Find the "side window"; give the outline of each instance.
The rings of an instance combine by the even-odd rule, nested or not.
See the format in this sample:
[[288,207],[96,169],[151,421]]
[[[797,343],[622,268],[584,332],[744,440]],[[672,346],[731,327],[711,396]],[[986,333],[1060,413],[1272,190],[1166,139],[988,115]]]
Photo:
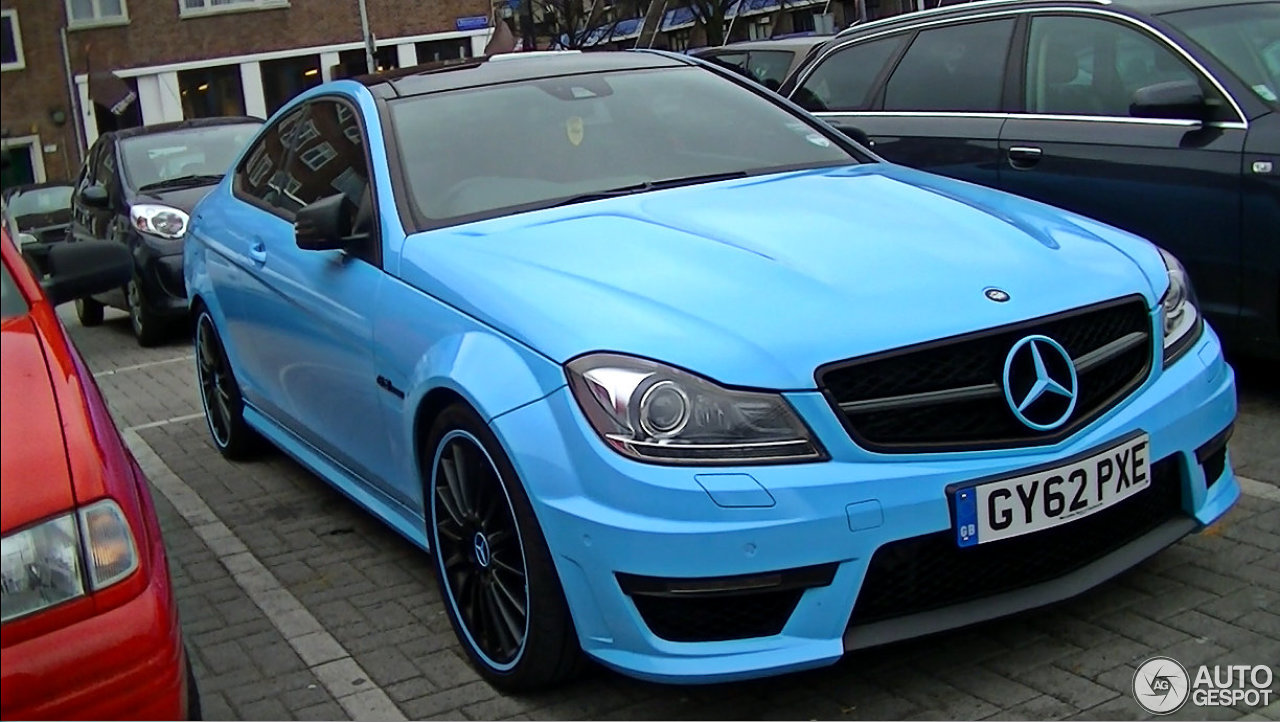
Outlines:
[[886,87],[884,109],[910,111],[999,112],[1002,108],[1001,100],[1007,57],[1015,21],[1010,18],[926,30],[919,33],[895,70]]
[[785,79],[794,59],[795,53],[790,51],[751,51],[748,55],[747,66],[752,77],[759,83],[772,90],[778,90],[781,84]]
[[[235,172],[234,187],[238,194],[283,211],[283,192],[287,183],[284,176],[284,167],[294,134],[306,108],[298,108],[264,130],[259,136]],[[288,211],[296,210],[296,203]]]
[[337,100],[319,100],[309,104],[310,112],[300,131],[296,133],[297,145],[286,170],[289,201],[297,204],[293,210],[322,199],[341,194],[349,206],[353,225],[352,232],[372,231],[373,204],[369,184],[369,166],[363,137],[356,112],[351,106]]
[[899,35],[850,46],[838,51],[825,59],[793,94],[793,99],[801,106],[811,111],[849,111],[866,109],[872,87],[884,66],[897,52],[906,39],[906,35]]
[[1118,23],[1100,19],[1058,16],[1046,16],[1032,19],[1028,49],[1026,83],[1026,108],[1030,113],[1127,117],[1134,92],[1146,86],[1173,81],[1196,81],[1208,93],[1211,89],[1185,61],[1155,39]]

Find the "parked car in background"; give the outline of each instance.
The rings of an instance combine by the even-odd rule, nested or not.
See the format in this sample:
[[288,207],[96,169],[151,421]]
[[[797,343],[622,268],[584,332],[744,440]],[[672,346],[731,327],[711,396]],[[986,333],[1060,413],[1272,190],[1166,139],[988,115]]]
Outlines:
[[870,139],[878,153],[892,161],[1009,191],[1098,219],[1150,239],[1177,254],[1187,266],[1207,315],[1232,347],[1280,358],[1280,94],[1280,3],[1243,0],[1059,0],[1012,2],[997,0],[915,13],[856,26],[831,39],[785,86],[781,92],[857,139]]
[[39,281],[21,258],[6,231],[0,247],[0,337],[4,342],[0,365],[0,575],[0,717],[7,719],[184,719],[199,715],[198,694],[185,652],[160,529],[146,479],[120,437],[93,378],[56,315],[53,305],[128,282],[132,265],[126,248],[104,241],[58,244],[49,249],[49,275]]
[[106,305],[128,311],[133,331],[140,345],[150,346],[165,338],[173,321],[187,317],[187,298],[182,276],[182,249],[192,207],[221,180],[229,164],[262,124],[260,119],[241,117],[190,120],[104,133],[94,144],[77,179],[73,201],[72,238],[113,240],[128,247],[135,261],[134,275],[125,287],[76,301],[77,316],[83,325],[91,326],[101,323]]
[[735,42],[725,45],[694,49],[689,54],[729,68],[741,73],[775,92],[787,78],[800,66],[810,52],[830,39],[831,35],[805,35],[783,38]]
[[29,234],[31,241],[22,246],[23,254],[39,275],[47,270],[45,259],[52,244],[61,243],[67,239],[70,225],[73,186],[65,181],[23,185],[6,188],[3,193],[3,214],[4,226],[11,238],[18,238],[20,234]]
[[740,74],[681,55],[644,52],[515,54],[322,84],[283,106],[195,211],[184,260],[195,323],[196,378],[213,444],[234,459],[265,437],[423,549],[430,549],[444,606],[465,654],[486,679],[504,689],[541,688],[571,676],[582,654],[630,675],[664,681],[713,683],[832,664],[845,652],[972,623],[1078,595],[1220,517],[1240,495],[1225,446],[1236,414],[1235,379],[1175,257],[1130,233],[1008,194],[885,162]]

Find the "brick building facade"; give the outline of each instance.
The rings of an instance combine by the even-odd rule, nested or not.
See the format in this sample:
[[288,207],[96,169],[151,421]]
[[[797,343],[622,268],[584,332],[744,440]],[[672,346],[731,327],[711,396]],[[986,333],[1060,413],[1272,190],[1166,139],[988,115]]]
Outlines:
[[[0,76],[0,124],[11,161],[4,183],[72,177],[80,165],[81,149],[89,146],[100,132],[115,128],[213,115],[244,114],[266,117],[295,93],[335,76],[364,72],[365,54],[358,0],[0,0],[4,19],[4,69]],[[490,32],[490,0],[366,0],[369,28],[376,41],[376,65],[387,68],[481,53]],[[90,75],[111,70],[137,98],[117,114],[103,104]]]

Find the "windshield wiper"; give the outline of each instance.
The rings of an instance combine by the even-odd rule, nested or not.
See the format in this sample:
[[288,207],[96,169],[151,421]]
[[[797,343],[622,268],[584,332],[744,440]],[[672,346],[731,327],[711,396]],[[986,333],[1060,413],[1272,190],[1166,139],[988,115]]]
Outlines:
[[167,179],[146,184],[139,187],[138,190],[142,191],[166,188],[181,187],[210,184],[219,182],[223,178],[223,174],[192,174]]
[[616,188],[586,193],[569,197],[553,203],[550,207],[556,207],[591,201],[617,197],[658,190],[690,185],[747,177],[748,173],[744,171],[734,171],[721,173],[699,175],[645,182]]

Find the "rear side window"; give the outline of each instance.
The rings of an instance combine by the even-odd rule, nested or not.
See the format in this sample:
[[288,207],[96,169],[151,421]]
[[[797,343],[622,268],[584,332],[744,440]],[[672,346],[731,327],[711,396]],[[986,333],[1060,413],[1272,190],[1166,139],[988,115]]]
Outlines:
[[884,109],[907,111],[997,112],[1002,108],[1001,100],[1008,54],[1015,21],[1011,18],[932,29],[920,32],[907,51],[886,86]]
[[790,51],[750,51],[748,59],[748,70],[756,81],[772,90],[777,90],[785,79],[794,60],[795,53]]
[[283,194],[287,185],[284,168],[294,135],[305,112],[304,107],[299,107],[270,126],[259,136],[237,169],[234,184],[236,194],[282,213]]
[[894,57],[905,40],[905,34],[850,46],[834,53],[823,61],[794,93],[792,99],[809,111],[849,111],[866,109],[872,87],[887,61]]

